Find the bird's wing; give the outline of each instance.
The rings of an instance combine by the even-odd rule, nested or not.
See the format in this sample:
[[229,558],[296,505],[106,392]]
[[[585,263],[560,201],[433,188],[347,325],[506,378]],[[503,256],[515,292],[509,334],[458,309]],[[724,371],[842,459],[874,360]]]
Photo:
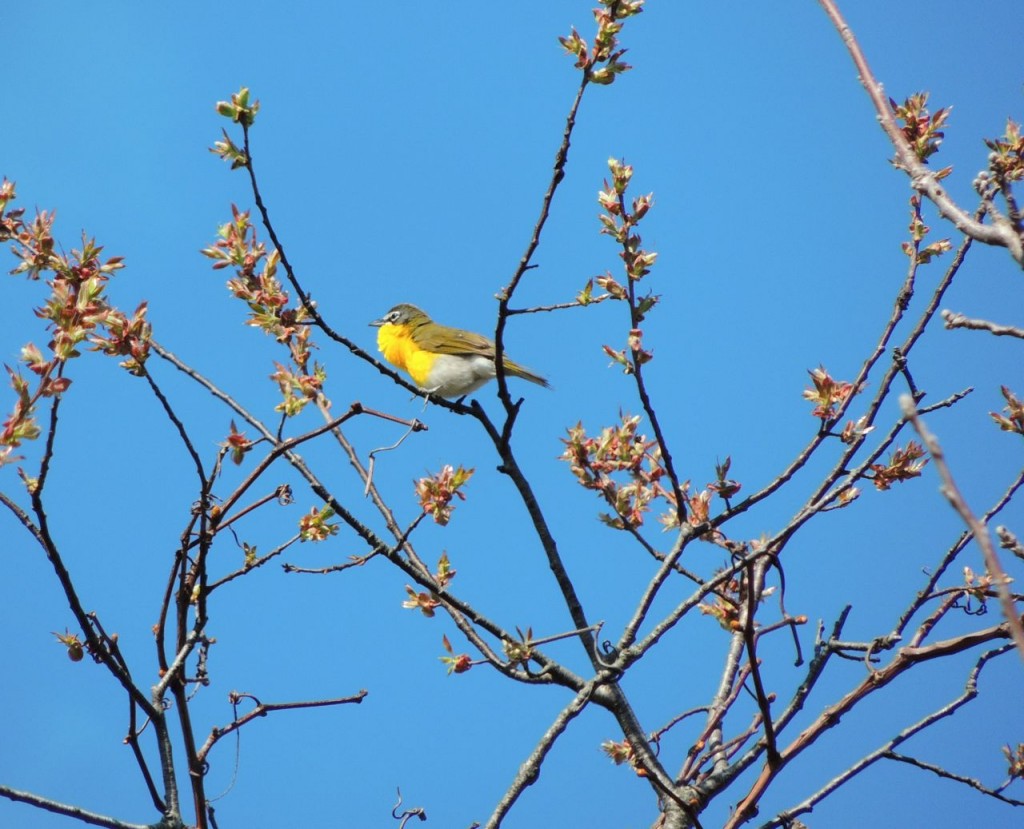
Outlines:
[[412,335],[414,340],[419,347],[431,352],[443,354],[474,354],[494,359],[495,353],[494,343],[484,336],[468,331],[435,324],[434,333],[426,332],[421,328],[414,331]]

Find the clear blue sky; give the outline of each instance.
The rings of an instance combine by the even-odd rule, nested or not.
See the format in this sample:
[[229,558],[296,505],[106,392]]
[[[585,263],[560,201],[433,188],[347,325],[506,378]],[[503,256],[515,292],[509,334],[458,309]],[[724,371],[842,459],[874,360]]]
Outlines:
[[[252,139],[263,192],[291,260],[333,326],[372,349],[371,321],[399,301],[417,302],[445,323],[493,332],[496,291],[511,277],[534,224],[578,76],[556,40],[573,25],[590,37],[592,2],[285,4],[259,1],[240,6],[38,3],[4,9],[6,119],[0,135],[0,174],[17,181],[22,206],[58,210],[58,237],[70,249],[84,230],[127,261],[110,294],[126,310],[147,298],[157,339],[272,421],[274,344],[242,323],[245,313],[201,254],[234,204],[252,206],[245,179],[207,151],[226,125],[213,106],[245,84],[263,104]],[[549,227],[515,305],[564,301],[618,262],[613,244],[598,234],[596,195],[613,154],[635,165],[634,190],[656,194],[643,238],[660,256],[649,286],[664,299],[646,328],[652,392],[685,477],[703,487],[726,454],[748,492],[774,478],[817,427],[800,395],[808,370],[822,362],[839,377],[852,376],[875,343],[906,270],[907,180],[886,162],[891,153],[839,38],[815,1],[763,4],[652,3],[623,33],[634,70],[610,87],[588,90]],[[235,789],[216,804],[220,826],[385,826],[396,786],[439,827],[483,821],[566,698],[562,690],[516,687],[485,669],[447,678],[437,660],[448,625],[400,608],[406,579],[381,564],[330,578],[285,576],[275,564],[222,591],[211,617],[213,685],[196,700],[198,731],[231,721],[227,692],[242,689],[271,702],[371,692],[363,706],[276,715],[244,728]],[[153,667],[151,630],[172,553],[195,495],[193,476],[172,431],[143,386],[93,355],[74,364],[48,502],[56,533],[86,602],[119,637],[141,681]],[[98,667],[69,663],[49,633],[73,622],[43,557],[9,516],[0,519],[0,610],[7,669],[0,673],[0,782],[136,822],[155,820],[124,737],[126,703]],[[319,337],[332,399],[427,419],[431,428],[379,462],[377,479],[406,522],[416,515],[411,480],[450,461],[479,469],[450,527],[422,526],[417,545],[428,561],[447,550],[459,572],[454,588],[502,624],[547,635],[570,627],[540,551],[484,437],[465,419],[430,409]],[[556,460],[565,428],[580,419],[593,430],[638,407],[630,386],[599,349],[625,338],[622,308],[607,304],[582,312],[516,318],[505,335],[508,353],[551,378],[553,393],[530,386],[517,434],[521,450],[590,614],[618,630],[651,571],[629,544],[592,520],[600,506]],[[936,105],[954,105],[941,160],[955,167],[948,189],[971,207],[971,181],[1008,116],[1024,120],[1024,81],[1019,46],[1024,7],[942,1],[846,2],[844,10],[876,73],[894,98],[929,89]],[[924,477],[813,526],[787,550],[788,610],[811,617],[803,636],[853,602],[848,639],[883,633],[960,528],[929,469]],[[984,511],[1021,467],[1020,444],[984,423],[1003,382],[1022,392],[1019,343],[936,329],[913,370],[932,402],[972,384],[976,394],[932,421],[977,511]],[[600,741],[621,736],[597,710],[573,724],[506,826],[646,827],[654,815],[648,788],[600,754]],[[809,817],[820,827],[1007,825],[1007,808],[911,769],[879,766]],[[924,671],[898,684],[825,740],[813,761],[796,765],[762,806],[765,820],[962,688],[968,659],[953,672]],[[982,675],[983,700],[906,749],[996,785],[1005,776],[999,745],[1024,739],[1020,661],[1007,656]],[[666,640],[662,654],[627,679],[649,730],[703,700],[717,678],[726,635],[708,619],[692,619]],[[1004,251],[978,251],[943,305],[973,316],[1020,324],[1021,274]],[[230,416],[154,360],[154,369],[209,459],[226,433]],[[47,340],[32,312],[41,286],[6,279],[1,360],[13,364],[26,340]],[[316,500],[298,487],[296,505],[245,524],[243,538],[269,551]],[[792,493],[731,527],[749,539],[781,527],[815,484],[811,473]],[[339,454],[326,444],[305,451],[365,521],[375,521]],[[296,547],[285,559],[322,567],[365,551],[345,534],[325,545]],[[39,829],[71,825],[69,821],[0,799],[0,825]],[[210,795],[231,784],[234,746],[225,741],[211,758]],[[398,438],[392,427],[360,422],[349,433],[363,453]],[[824,684],[813,711],[859,681],[861,669],[851,663]],[[769,680],[789,688],[791,652],[779,650]],[[565,642],[549,651],[584,671],[578,648]],[[236,568],[242,555],[225,542],[214,567]],[[720,551],[700,547],[693,565],[712,571]],[[722,823],[725,800],[709,811],[705,827]],[[14,469],[4,469],[0,489],[18,490]],[[1002,519],[1024,531],[1020,504]],[[935,238],[954,235],[931,215]]]

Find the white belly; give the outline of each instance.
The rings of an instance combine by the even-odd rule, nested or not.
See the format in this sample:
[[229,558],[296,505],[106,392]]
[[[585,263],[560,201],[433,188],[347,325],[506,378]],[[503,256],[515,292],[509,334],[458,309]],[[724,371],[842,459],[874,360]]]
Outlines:
[[465,356],[447,355],[439,355],[432,365],[424,391],[446,398],[456,398],[477,390],[496,375],[494,362],[480,355]]

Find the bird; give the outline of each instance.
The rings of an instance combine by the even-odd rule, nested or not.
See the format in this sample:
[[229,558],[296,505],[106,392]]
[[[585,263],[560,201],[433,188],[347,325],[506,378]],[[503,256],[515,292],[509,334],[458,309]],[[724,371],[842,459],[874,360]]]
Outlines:
[[[496,376],[495,358],[496,349],[493,341],[479,334],[439,324],[433,321],[426,312],[411,304],[403,303],[394,306],[381,318],[369,324],[378,328],[377,339],[378,348],[388,362],[409,374],[421,392],[445,398],[460,398],[478,389]],[[503,355],[503,365],[506,376],[518,377],[547,388],[551,387],[546,379]]]

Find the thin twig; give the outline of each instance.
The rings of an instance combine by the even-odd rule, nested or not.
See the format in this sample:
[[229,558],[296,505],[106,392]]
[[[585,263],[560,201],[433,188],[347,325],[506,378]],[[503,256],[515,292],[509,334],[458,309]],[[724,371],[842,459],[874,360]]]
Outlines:
[[1001,525],[996,527],[996,533],[1000,540],[1000,547],[1008,550],[1019,559],[1024,560],[1024,547],[1013,532],[1004,526]]
[[[873,425],[884,402],[888,397],[894,381],[905,369],[907,359],[936,313],[942,298],[958,273],[971,246],[971,237],[965,237],[911,331],[904,340],[894,351],[894,358],[881,379],[878,390],[867,408],[866,422]],[[832,471],[806,502],[807,518],[817,511],[814,505],[822,506],[827,502],[822,500],[843,474],[847,467],[866,440],[866,435],[862,435],[845,450],[835,464]],[[903,302],[900,298],[908,286],[912,284],[916,270],[915,264],[911,269],[897,299],[896,308],[874,353],[864,365],[854,382],[859,385],[867,382],[870,369],[887,346],[891,334],[902,317]],[[857,476],[848,476],[851,482],[857,480],[894,440],[905,423],[905,419],[895,425],[889,436],[866,461],[859,466]]]
[[13,801],[25,803],[50,812],[73,818],[86,824],[114,829],[170,829],[184,829],[184,824],[180,821],[169,822],[163,821],[157,824],[148,825],[125,822],[112,817],[92,812],[73,805],[61,803],[29,792],[21,791],[0,784],[0,796],[5,797]]
[[[819,431],[784,471],[763,488],[713,519],[712,526],[719,527],[734,516],[745,511],[779,489],[796,475],[807,463],[829,435]],[[858,389],[867,383],[872,369],[885,352],[893,335],[907,308],[906,302],[916,274],[916,265],[912,265],[897,295],[893,310],[871,355],[866,359],[851,385]],[[924,331],[937,309],[942,297],[952,283],[971,246],[971,238],[966,236],[911,332],[898,348],[901,357],[905,359]],[[821,507],[828,503],[819,501],[834,485],[864,442],[863,435],[843,452],[834,465],[832,473],[825,477],[815,493],[807,501],[807,505],[819,503]],[[872,425],[899,371],[894,361],[883,376],[878,389],[865,414],[866,422]],[[857,396],[851,394],[838,408],[834,421],[840,422]]]
[[206,591],[208,595],[221,586],[245,574],[261,567],[268,562],[279,555],[295,543],[300,540],[300,535],[296,534],[289,539],[261,557],[256,558],[250,563],[246,563],[243,567],[238,569],[207,586]]
[[578,300],[541,306],[536,306],[519,309],[508,309],[508,316],[520,315],[554,311],[580,307],[587,307],[598,304],[610,298],[610,294],[605,293],[595,297],[592,297],[585,303]]
[[[373,549],[383,544],[373,531],[361,522],[337,500],[312,472],[301,456],[287,449],[284,454],[290,464],[308,483],[312,491],[333,509],[335,513]],[[151,346],[156,353],[205,388],[215,397],[225,403],[242,418],[260,432],[263,437],[272,442],[277,442],[274,434],[256,417],[202,374],[182,361],[171,352],[151,341]],[[370,414],[372,410],[363,408],[364,413]]]
[[369,462],[364,477],[364,497],[369,496],[372,485],[376,458],[378,453],[397,450],[405,440],[414,432],[426,430],[426,425],[415,419],[409,423],[405,432],[392,444],[388,446],[378,447],[372,450],[368,454]]
[[357,402],[353,402],[345,413],[328,423],[313,429],[301,435],[288,439],[273,446],[270,452],[260,460],[242,483],[222,503],[219,511],[221,515],[225,514],[262,475],[272,464],[279,457],[292,454],[294,449],[303,443],[321,435],[351,418],[364,413],[362,406]]
[[[236,523],[247,515],[268,503],[275,501],[280,505],[286,505],[292,503],[289,485],[280,485],[271,492],[258,498],[253,502],[233,513],[230,517],[222,519],[218,516],[215,532],[219,533]],[[193,544],[201,543],[198,538]]]
[[980,548],[989,574],[997,591],[1002,609],[1022,659],[1024,659],[1024,629],[1009,589],[1009,580],[1000,562],[986,524],[978,520],[970,509],[954,480],[939,442],[926,426],[916,409],[913,400],[903,394],[899,400],[904,413],[910,420],[928,449],[942,480],[940,491],[963,519]]
[[552,724],[540,739],[526,760],[522,763],[511,784],[502,797],[485,825],[485,829],[497,829],[504,818],[526,788],[533,784],[538,778],[542,764],[555,742],[565,730],[571,721],[585,709],[590,699],[594,686],[593,680],[586,684],[557,716]]
[[209,482],[199,455],[182,422],[178,417],[170,403],[143,363],[141,369],[145,378],[168,418],[172,422],[196,468],[197,475],[199,479],[201,491],[207,492],[209,488]]
[[[846,769],[800,803],[779,813],[771,820],[762,825],[759,829],[769,829],[792,826],[793,819],[804,813],[811,812],[816,805],[846,783],[879,760],[885,758],[898,760],[903,758],[892,751],[897,746],[929,727],[939,720],[950,716],[978,696],[977,682],[981,672],[991,659],[1006,652],[1014,646],[1007,644],[983,653],[969,672],[964,691],[960,696],[906,728],[893,738]],[[947,772],[945,776],[965,782],[967,781]],[[985,793],[1004,799],[996,793],[986,791]],[[937,767],[932,767],[927,770],[936,771]],[[916,763],[924,768],[926,764]]]
[[947,310],[942,310],[941,315],[947,329],[963,328],[973,330],[985,330],[996,336],[1009,336],[1024,338],[1024,329],[1006,325],[999,324],[984,320],[968,318],[964,314]]
[[[283,246],[270,219],[269,211],[264,202],[258,184],[253,163],[249,131],[249,126],[244,120],[241,125],[243,129],[245,167],[249,175],[251,189],[263,224],[271,241],[278,253],[288,281],[292,286],[304,309],[310,316],[321,331],[330,339],[342,345],[358,358],[371,365],[394,382],[417,395],[423,394],[421,390],[384,363],[380,362],[350,339],[346,337],[332,327],[321,314],[316,304],[300,283]],[[430,401],[436,405],[464,414],[466,410],[462,404],[448,401],[441,398],[429,397]]]
[[507,386],[503,350],[503,337],[509,314],[508,306],[523,276],[532,266],[532,259],[540,242],[541,236],[549,215],[552,201],[559,185],[564,178],[571,138],[582,99],[589,82],[589,76],[585,71],[567,116],[560,147],[557,152],[550,182],[543,198],[540,213],[526,248],[509,282],[498,294],[499,305],[494,338],[496,378],[498,386],[498,395],[509,419],[513,418],[515,410]]
[[[945,572],[968,545],[971,539],[971,532],[963,532],[957,540],[953,542],[937,566],[928,573],[928,579],[908,607],[901,614],[894,627],[891,636],[898,640],[913,617],[931,597],[936,596],[935,587]],[[1021,472],[981,520],[986,524],[1002,511],[1010,502],[1017,490],[1024,486],[1024,469]]]
[[[55,395],[50,408],[50,420],[39,470],[33,491],[36,498],[40,497],[44,488],[53,456],[58,419],[58,412],[62,399],[62,395]],[[62,362],[58,371],[58,377],[62,377],[64,365]]]
[[775,730],[767,694],[762,680],[757,652],[754,627],[756,611],[763,588],[765,572],[768,566],[768,559],[762,559],[757,562],[749,564],[745,571],[746,604],[744,609],[742,633],[747,651],[749,669],[755,690],[754,696],[760,713],[764,729],[764,739],[768,765],[775,765],[779,760]]
[[392,810],[392,817],[400,821],[399,829],[403,829],[410,818],[417,817],[421,821],[427,821],[427,816],[425,810],[421,807],[415,807],[398,812],[402,805],[403,801],[400,789],[397,789],[397,801]]
[[251,694],[233,694],[233,698],[239,699],[244,698],[250,699],[256,702],[256,706],[249,712],[221,728],[214,728],[202,747],[197,753],[197,757],[201,762],[205,762],[205,758],[218,740],[240,728],[255,719],[277,711],[327,707],[349,704],[360,704],[369,692],[365,690],[361,690],[355,694],[347,697],[324,700],[302,701],[278,703],[263,703]]
[[917,664],[953,655],[992,642],[997,639],[1010,638],[1008,627],[1004,624],[968,633],[920,648],[901,648],[892,662],[870,674],[836,703],[824,709],[814,721],[780,752],[780,760],[776,765],[766,764],[744,798],[736,807],[722,829],[735,829],[755,815],[759,801],[773,780],[788,763],[815,742],[828,730],[836,726],[850,710]]
[[156,784],[139,742],[141,730],[137,728],[137,707],[133,700],[129,700],[129,721],[128,732],[124,741],[130,746],[137,763],[154,806],[161,813],[166,812],[166,804],[156,788]]
[[883,753],[884,758],[908,764],[933,773],[942,778],[962,783],[986,795],[1011,805],[1018,806],[1024,806],[1024,801],[1006,797],[1000,792],[985,786],[976,779],[954,773],[934,764],[891,751]]
[[[722,736],[721,723],[740,694],[749,672],[749,664],[740,664],[744,645],[741,635],[733,635],[726,656],[726,661],[715,695],[707,709],[707,715],[703,729],[691,746],[676,778],[678,782],[690,784],[701,767],[712,760],[717,768],[723,768],[727,763]],[[702,758],[700,752],[707,749]]]
[[184,645],[176,655],[173,661],[158,683],[153,688],[153,700],[160,700],[172,682],[181,679],[176,675],[183,670],[186,660],[193,650],[199,639],[197,632],[193,630],[186,636]]

